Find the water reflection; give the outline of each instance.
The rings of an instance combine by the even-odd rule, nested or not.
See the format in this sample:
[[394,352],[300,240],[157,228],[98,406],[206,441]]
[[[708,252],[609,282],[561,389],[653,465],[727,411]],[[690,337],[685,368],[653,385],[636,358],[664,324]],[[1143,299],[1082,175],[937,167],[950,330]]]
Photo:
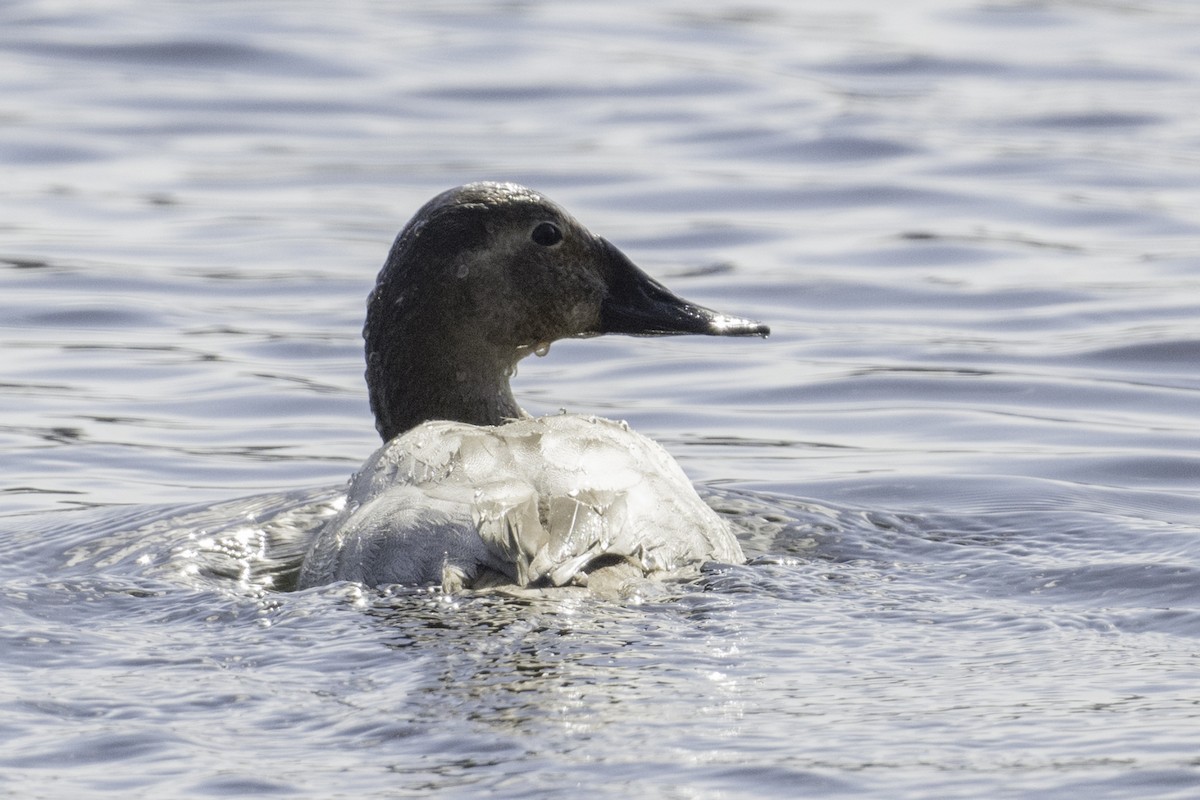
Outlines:
[[[295,794],[388,797],[403,794],[593,795],[944,797],[1193,796],[1200,783],[1194,759],[1197,533],[1197,232],[1195,8],[1185,3],[993,3],[765,2],[752,9],[693,4],[343,4],[334,23],[317,26],[276,3],[108,3],[101,9],[31,0],[0,8],[4,238],[0,246],[2,675],[6,740],[0,767],[18,795]],[[309,534],[335,508],[346,477],[376,445],[362,385],[362,301],[397,227],[432,193],[479,178],[513,179],[555,194],[689,298],[772,320],[774,336],[752,353],[714,343],[608,341],[566,344],[523,370],[515,388],[531,408],[619,416],[666,445],[739,531],[751,561],[634,605],[556,598],[369,593],[351,586],[287,592]]]

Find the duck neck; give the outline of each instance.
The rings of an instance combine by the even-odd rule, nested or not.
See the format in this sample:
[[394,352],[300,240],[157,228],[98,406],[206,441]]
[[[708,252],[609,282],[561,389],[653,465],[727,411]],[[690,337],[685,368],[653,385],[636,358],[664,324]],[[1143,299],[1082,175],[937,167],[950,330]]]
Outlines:
[[513,396],[509,382],[520,354],[510,348],[502,352],[476,341],[466,343],[432,337],[410,336],[395,341],[373,342],[368,332],[366,377],[372,409],[380,436],[386,441],[424,422],[437,419],[458,421],[476,425],[498,425],[525,415]]

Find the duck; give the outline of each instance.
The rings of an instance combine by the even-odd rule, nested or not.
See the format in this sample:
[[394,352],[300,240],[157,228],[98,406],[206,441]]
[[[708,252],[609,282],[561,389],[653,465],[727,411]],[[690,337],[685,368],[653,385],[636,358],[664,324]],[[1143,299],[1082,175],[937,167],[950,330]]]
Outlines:
[[545,354],[553,341],[613,334],[640,336],[698,335],[767,337],[770,328],[763,323],[722,313],[680,298],[540,192],[513,183],[475,182],[445,191],[427,202],[397,235],[368,299],[365,325],[366,381],[375,426],[383,443],[350,480],[345,503],[317,533],[303,561],[298,580],[300,590],[345,581],[376,587],[394,584],[449,592],[492,587],[589,587],[605,574],[653,580],[689,574],[708,562],[740,564],[746,559],[729,525],[701,499],[678,463],[663,447],[618,420],[566,412],[533,418],[516,403],[510,383],[520,359]]

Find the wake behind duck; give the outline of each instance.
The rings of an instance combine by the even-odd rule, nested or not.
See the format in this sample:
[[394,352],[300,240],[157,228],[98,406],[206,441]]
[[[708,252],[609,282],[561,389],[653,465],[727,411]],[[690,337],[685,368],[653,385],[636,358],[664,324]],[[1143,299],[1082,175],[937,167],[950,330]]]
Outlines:
[[352,481],[345,507],[318,534],[300,572],[300,589],[344,579],[369,584],[439,585],[447,591],[508,583],[516,586],[586,584],[599,570],[653,577],[674,575],[707,561],[741,563],[745,557],[727,525],[701,500],[676,462],[660,446],[620,422],[568,414],[531,418],[514,401],[509,382],[519,360],[557,340],[606,334],[766,336],[770,330],[761,323],[725,315],[680,299],[544,196],[516,184],[474,183],[445,192],[427,203],[399,234],[369,299],[366,325],[367,381],[377,429],[385,442]]

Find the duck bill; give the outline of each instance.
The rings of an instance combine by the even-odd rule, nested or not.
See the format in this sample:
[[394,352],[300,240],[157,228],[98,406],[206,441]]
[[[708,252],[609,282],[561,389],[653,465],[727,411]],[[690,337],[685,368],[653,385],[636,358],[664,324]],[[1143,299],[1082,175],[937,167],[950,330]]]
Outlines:
[[604,239],[599,241],[608,254],[607,295],[601,304],[599,333],[655,336],[691,334],[722,336],[768,336],[770,327],[760,322],[731,316],[692,303],[677,296],[638,267],[616,247]]

